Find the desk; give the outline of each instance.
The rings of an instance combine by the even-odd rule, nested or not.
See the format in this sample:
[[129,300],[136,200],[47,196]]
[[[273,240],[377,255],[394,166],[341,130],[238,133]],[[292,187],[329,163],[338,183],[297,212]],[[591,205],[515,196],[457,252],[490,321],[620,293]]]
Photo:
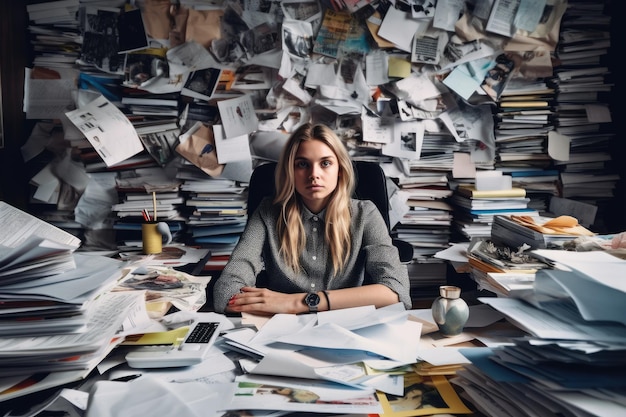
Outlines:
[[[93,388],[97,381],[107,380],[115,375],[123,375],[123,372],[119,368],[108,371],[101,376],[94,372],[84,381],[66,385],[69,387],[77,389],[86,392]],[[58,390],[54,389],[55,390],[49,390],[45,393],[41,393],[21,398],[16,401],[11,402],[11,407],[16,407],[19,405],[32,404],[54,394]],[[236,376],[241,374],[240,369],[236,368],[232,371],[229,371],[222,374],[212,375],[209,379],[213,382],[221,381],[228,378],[230,380]],[[229,321],[233,323],[236,327],[241,325],[241,319],[236,317],[228,317]],[[235,360],[241,357],[234,352],[228,352],[227,356]],[[118,353],[116,349],[103,363],[115,356]],[[296,415],[303,415],[301,412],[293,414]],[[320,415],[320,413],[312,413],[312,415]],[[138,373],[135,369],[134,374]],[[429,314],[429,312],[427,313],[421,312],[425,314]],[[2,404],[6,405],[10,404]]]
[[[542,387],[525,376],[514,373],[491,361],[490,357],[496,352],[496,348],[473,348],[474,344],[462,339],[439,338],[435,332],[421,337],[421,342],[428,341],[433,345],[431,353],[433,360],[439,360],[450,352],[446,344],[458,342],[457,346],[467,347],[476,353],[477,361],[462,366],[456,370],[461,385],[452,384],[459,393],[469,394],[462,397],[466,405],[471,409],[475,408],[471,394],[476,395],[475,389],[482,388],[481,399],[489,402],[494,394],[508,401],[508,409],[522,410],[529,404],[541,408],[543,404],[553,401],[554,390]],[[508,322],[498,321],[477,329],[469,321],[465,332],[471,339],[487,340],[497,335],[502,340],[518,340],[522,343],[513,347],[520,348],[525,347],[524,339],[510,339],[510,337],[520,337],[520,332],[514,327],[504,325]],[[588,395],[574,389],[570,389],[570,400],[580,403],[591,404],[590,414],[599,416],[614,415],[625,415],[626,407],[610,400],[596,400],[592,404]],[[20,406],[27,407],[32,404],[44,401],[57,392],[58,388],[23,397],[16,400],[0,404],[0,410],[7,410]],[[619,384],[623,384],[623,360],[618,362],[616,357],[616,366],[609,369],[602,366],[602,372],[606,371],[608,378],[603,378],[604,383],[617,382],[615,394],[618,399],[623,397],[623,390]],[[116,370],[110,370],[100,375],[92,373],[86,380],[66,385],[81,391],[84,395],[100,381],[110,379]],[[211,393],[217,383],[231,381],[242,373],[236,368],[213,376],[205,382],[211,382]],[[479,409],[486,415],[500,416],[496,411],[501,404],[494,402],[487,408],[490,412],[485,412],[485,404],[480,404]],[[410,310],[409,315],[418,319],[427,319],[431,313],[428,309]],[[229,321],[235,326],[241,326],[242,322],[237,317],[228,317]],[[474,380],[481,381],[478,386],[466,385],[471,382],[470,374]],[[552,363],[547,361],[541,368],[551,369]],[[543,352],[540,344],[527,353],[532,351]],[[233,359],[239,358],[237,354],[229,352],[227,356]],[[470,314],[470,319],[478,317],[473,309]],[[558,352],[555,345],[547,345],[552,351]],[[502,346],[500,353],[506,353],[509,347]],[[420,355],[426,357],[428,352],[420,349]],[[310,315],[301,315],[292,318],[305,318]],[[596,372],[585,376],[600,376]],[[472,306],[486,308],[488,305]],[[484,367],[482,362],[487,362],[488,367]],[[306,415],[298,412],[291,415]],[[558,408],[558,402],[551,405]],[[309,413],[318,416],[322,413]],[[495,367],[499,373],[493,373]],[[536,371],[542,370],[538,366]]]

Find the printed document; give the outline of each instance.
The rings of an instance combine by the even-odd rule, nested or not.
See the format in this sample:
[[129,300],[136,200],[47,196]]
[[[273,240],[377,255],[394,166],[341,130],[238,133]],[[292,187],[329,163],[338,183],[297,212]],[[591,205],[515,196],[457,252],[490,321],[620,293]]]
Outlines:
[[65,114],[70,121],[81,131],[108,166],[114,165],[127,159],[141,152],[144,148],[136,131],[126,115],[104,97],[100,96],[86,105]]

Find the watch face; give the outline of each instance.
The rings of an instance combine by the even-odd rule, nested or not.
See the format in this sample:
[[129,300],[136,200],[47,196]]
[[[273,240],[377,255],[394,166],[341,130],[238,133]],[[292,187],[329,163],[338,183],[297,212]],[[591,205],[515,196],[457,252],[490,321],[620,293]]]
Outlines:
[[311,308],[317,307],[319,305],[320,299],[319,295],[316,293],[309,293],[305,298],[305,303]]

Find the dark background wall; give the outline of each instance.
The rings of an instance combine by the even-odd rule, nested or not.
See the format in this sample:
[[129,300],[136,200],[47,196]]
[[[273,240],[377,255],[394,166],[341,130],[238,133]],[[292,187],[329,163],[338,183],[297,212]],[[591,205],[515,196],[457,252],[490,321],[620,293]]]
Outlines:
[[0,72],[2,92],[2,112],[4,131],[4,148],[0,150],[0,199],[22,208],[26,207],[28,191],[28,184],[29,178],[26,174],[20,148],[27,136],[27,128],[22,110],[24,79],[24,72],[29,48],[26,38],[26,31],[27,23],[25,3],[9,0],[0,0]]
[[[27,22],[26,4],[41,3],[41,0],[18,1],[8,0],[0,0],[0,76],[2,83],[2,101],[4,128],[4,148],[0,149],[0,199],[23,209],[27,208],[29,189],[28,183],[34,172],[28,172],[21,155],[20,149],[30,133],[33,124],[26,120],[22,111],[24,76],[24,69],[31,61],[27,36]],[[619,30],[620,12],[623,8],[622,2],[606,1],[606,7],[610,9],[609,15],[613,16],[612,23],[612,45],[607,64],[611,69],[614,86],[611,104],[615,130],[617,136],[612,149],[613,158],[622,179],[618,185],[612,207],[606,215],[605,223],[610,232],[626,230],[626,141],[622,137],[622,132],[620,128],[623,124],[621,116],[623,107],[622,101],[624,96],[621,66],[617,65]]]

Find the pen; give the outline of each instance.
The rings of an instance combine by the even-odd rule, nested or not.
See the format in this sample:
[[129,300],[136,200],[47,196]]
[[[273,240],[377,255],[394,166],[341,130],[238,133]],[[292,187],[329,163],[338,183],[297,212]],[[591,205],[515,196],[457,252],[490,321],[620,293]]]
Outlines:
[[156,198],[156,194],[153,190],[152,194],[153,200],[153,221],[157,221],[157,205]]
[[150,217],[147,210],[146,209],[142,209],[142,215],[145,221],[148,222],[150,221]]

